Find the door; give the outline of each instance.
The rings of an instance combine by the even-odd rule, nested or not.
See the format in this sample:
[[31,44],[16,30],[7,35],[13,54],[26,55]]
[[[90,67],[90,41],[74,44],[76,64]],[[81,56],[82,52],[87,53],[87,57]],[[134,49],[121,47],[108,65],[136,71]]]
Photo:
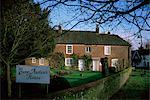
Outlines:
[[97,59],[93,59],[92,63],[93,61],[93,71],[99,71],[99,60]]
[[84,69],[84,60],[83,59],[79,59],[78,62],[79,71],[83,71]]

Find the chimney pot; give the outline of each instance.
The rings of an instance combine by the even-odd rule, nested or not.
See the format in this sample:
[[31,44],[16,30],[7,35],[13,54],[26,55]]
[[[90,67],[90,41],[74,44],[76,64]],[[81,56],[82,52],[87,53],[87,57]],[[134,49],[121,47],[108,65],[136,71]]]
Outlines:
[[62,26],[60,25],[58,25],[58,33],[62,34]]
[[110,34],[110,32],[108,31],[106,31],[105,34]]
[[96,24],[96,33],[99,33],[99,26],[100,25]]

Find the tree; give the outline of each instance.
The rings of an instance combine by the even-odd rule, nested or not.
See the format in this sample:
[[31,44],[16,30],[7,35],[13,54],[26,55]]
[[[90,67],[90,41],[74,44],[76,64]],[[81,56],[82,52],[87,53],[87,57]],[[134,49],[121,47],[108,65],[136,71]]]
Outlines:
[[4,0],[2,3],[2,28],[0,36],[0,44],[1,44],[0,48],[1,52],[0,59],[1,62],[3,67],[7,70],[7,74],[8,92],[8,96],[11,97],[11,78],[10,71],[11,67],[24,61],[25,58],[32,57],[32,56],[39,57],[45,57],[50,53],[53,51],[55,45],[54,38],[54,32],[49,25],[47,18],[50,11],[47,9],[41,10],[39,4],[34,4],[33,2],[29,2],[29,0]]
[[[75,23],[73,24],[71,29],[77,25],[81,23],[89,22],[90,23],[97,23],[99,24],[101,28],[105,29],[105,25],[107,29],[107,31],[109,27],[111,31],[112,30],[122,24],[128,26],[128,29],[132,29],[134,28],[136,30],[132,30],[135,32],[134,36],[139,37],[141,37],[141,33],[146,31],[150,31],[150,26],[149,22],[150,14],[149,8],[150,10],[149,0],[81,0],[77,1],[61,0],[54,0],[56,1],[50,0],[43,0],[45,1],[40,1],[40,5],[47,4],[50,9],[55,10],[55,8],[57,8],[63,6],[65,11],[66,6],[68,11],[69,8],[70,13],[73,15],[70,21],[63,23],[65,24],[64,26],[69,24],[74,21]],[[35,0],[38,1],[40,0]],[[71,11],[72,9],[72,13]]]
[[65,61],[64,63],[64,61],[65,57],[64,59],[64,55],[65,54],[56,52],[49,55],[49,62],[51,67],[54,68],[58,68],[62,69],[64,66]]

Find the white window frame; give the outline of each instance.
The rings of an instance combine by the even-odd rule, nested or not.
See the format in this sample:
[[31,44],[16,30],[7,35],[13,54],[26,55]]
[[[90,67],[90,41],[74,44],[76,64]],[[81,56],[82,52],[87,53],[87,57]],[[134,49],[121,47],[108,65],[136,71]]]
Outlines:
[[44,65],[44,61],[45,59],[44,58],[40,58],[39,61],[39,65]]
[[[66,45],[66,54],[73,54],[73,45]],[[71,46],[71,52],[68,52],[68,47]]]
[[[114,58],[116,59],[111,59],[111,67],[115,67],[115,69],[118,65],[118,59]],[[114,64],[114,62],[115,62],[115,63]]]
[[[72,66],[71,60],[73,60],[73,58],[65,58],[65,66]],[[68,63],[68,61],[69,61],[69,62]]]
[[36,58],[34,57],[32,57],[32,63],[36,63]]
[[90,53],[91,51],[91,47],[85,47],[85,51],[86,53]]
[[104,55],[111,55],[111,46],[104,46]]

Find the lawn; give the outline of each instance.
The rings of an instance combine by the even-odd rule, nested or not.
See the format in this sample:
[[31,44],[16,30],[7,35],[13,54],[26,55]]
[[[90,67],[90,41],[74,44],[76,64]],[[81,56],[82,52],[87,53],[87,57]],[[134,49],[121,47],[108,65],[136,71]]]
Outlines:
[[63,76],[69,83],[71,87],[79,86],[79,85],[88,83],[99,79],[102,78],[102,73],[98,72],[88,71],[79,72],[81,71],[76,71],[76,72],[69,75]]
[[[84,84],[95,81],[101,78],[102,78],[102,73],[98,71],[92,72],[94,71],[84,71],[80,72],[82,71],[78,71],[66,69],[61,70],[63,69],[58,69],[50,68],[50,75],[52,83],[53,81],[54,76],[56,76],[58,77],[55,77],[54,82],[61,82],[63,84],[67,84],[67,87],[74,87]],[[16,67],[12,67],[11,70],[11,76],[15,81],[16,73]],[[3,72],[0,67],[0,72],[1,76]],[[56,86],[56,83],[55,84]]]
[[[58,69],[50,69],[50,75],[51,77],[49,87],[49,93],[65,89],[78,86],[81,85],[86,84],[90,82],[92,82],[101,78],[102,78],[102,74],[100,72],[86,71],[81,71],[83,72],[73,70],[69,70],[63,69],[64,70]],[[24,98],[29,97],[29,99],[34,91],[35,96],[32,97],[37,97],[37,95],[40,99],[39,95],[40,96],[42,97],[44,94],[45,96],[45,85],[35,84],[21,84],[22,88],[22,97]],[[15,81],[16,73],[16,69],[17,68],[13,67],[11,69],[11,76],[13,80],[12,81],[12,88],[13,94],[12,94],[15,98],[18,94],[18,83],[17,85]],[[3,78],[3,80],[2,84],[3,88],[1,88],[1,91],[3,91],[2,98],[6,98],[7,91],[6,90],[7,87],[5,78]],[[0,68],[0,73],[2,76],[3,72]],[[58,77],[53,77],[56,75]],[[40,93],[41,95],[38,94]]]
[[135,69],[137,70],[133,70],[131,75],[130,76],[130,77],[126,84],[115,94],[114,94],[110,100],[118,99],[121,100],[129,99],[140,100],[141,98],[141,100],[145,99],[143,100],[148,100],[149,98],[149,94],[150,82],[149,78],[150,80],[150,71],[148,70],[147,70]]

